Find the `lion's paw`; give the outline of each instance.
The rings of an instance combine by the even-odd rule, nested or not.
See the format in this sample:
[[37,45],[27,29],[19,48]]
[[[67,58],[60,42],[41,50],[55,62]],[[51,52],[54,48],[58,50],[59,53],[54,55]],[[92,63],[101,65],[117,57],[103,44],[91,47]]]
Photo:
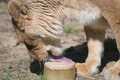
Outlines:
[[39,50],[41,51],[36,51],[36,58],[39,60],[46,60],[48,56],[48,52],[46,51]]
[[104,75],[106,79],[107,80],[120,80],[120,68],[116,67],[114,67],[107,69],[104,73]]
[[91,66],[87,65],[89,64],[84,63],[80,64],[81,63],[76,63],[77,74],[79,77],[79,75],[83,76],[87,78],[96,73],[99,71],[98,67],[93,65]]
[[43,61],[43,60],[47,60],[48,56],[48,52],[46,50],[42,49],[35,49],[31,51],[30,50],[29,54],[32,59]]

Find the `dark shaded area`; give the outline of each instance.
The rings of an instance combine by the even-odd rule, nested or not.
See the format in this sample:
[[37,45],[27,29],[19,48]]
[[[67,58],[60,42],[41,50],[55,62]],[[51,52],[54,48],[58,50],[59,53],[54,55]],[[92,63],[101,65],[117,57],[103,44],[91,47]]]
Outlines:
[[108,63],[112,61],[116,61],[119,60],[120,54],[117,48],[117,45],[115,39],[114,40],[112,39],[107,39],[105,42],[104,47],[105,45],[105,50],[103,54],[102,63],[101,68],[100,66],[100,71],[102,71],[102,70],[106,65]]
[[39,60],[34,60],[30,65],[30,70],[33,74],[34,73],[38,75],[43,74],[44,68],[43,62],[37,61]]
[[69,48],[65,50],[65,55],[66,57],[71,59],[75,62],[77,62],[81,63],[85,62],[85,58],[86,59],[88,54],[88,50],[87,43],[83,43],[82,45],[78,45],[73,47],[72,45],[70,48]]
[[[102,63],[102,65],[100,67],[100,71],[104,70],[103,69],[106,65],[108,63],[112,61],[117,61],[119,58],[119,54],[118,49],[117,49],[115,40],[111,39],[106,39],[104,44],[105,48],[105,50],[103,54]],[[69,48],[65,50],[66,55],[65,53],[65,55],[66,57],[71,59],[75,62],[77,62],[81,63],[85,62],[85,58],[86,59],[88,54],[88,50],[87,43],[83,43],[83,44],[72,47]],[[35,61],[31,63],[30,68],[31,72],[34,73],[39,74],[43,72],[43,66],[44,68],[43,64],[41,65],[42,64],[38,62],[40,61]]]
[[[103,54],[102,61],[102,65],[100,67],[100,71],[104,70],[103,69],[106,65],[108,63],[112,61],[117,61],[119,58],[119,52],[117,48],[115,40],[111,39],[106,39],[104,44],[105,50]],[[85,62],[86,59],[88,55],[88,50],[87,43],[83,43],[82,45],[74,46],[76,47],[71,47],[67,49],[66,48],[65,54],[66,52],[65,56],[71,59],[76,62],[82,63]]]

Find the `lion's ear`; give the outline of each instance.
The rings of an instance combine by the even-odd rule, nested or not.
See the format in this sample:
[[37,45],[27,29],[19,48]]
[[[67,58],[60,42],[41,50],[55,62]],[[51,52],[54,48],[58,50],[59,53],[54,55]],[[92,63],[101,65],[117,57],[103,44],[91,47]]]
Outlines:
[[22,17],[22,18],[26,17],[28,13],[28,9],[27,6],[18,0],[11,0],[8,4],[8,9],[9,13],[15,21],[19,21],[17,20]]
[[22,27],[28,25],[28,22],[31,18],[30,12],[28,7],[26,6],[28,5],[19,0],[11,0],[8,4],[8,11],[9,13],[12,17],[14,21],[16,21],[18,27]]

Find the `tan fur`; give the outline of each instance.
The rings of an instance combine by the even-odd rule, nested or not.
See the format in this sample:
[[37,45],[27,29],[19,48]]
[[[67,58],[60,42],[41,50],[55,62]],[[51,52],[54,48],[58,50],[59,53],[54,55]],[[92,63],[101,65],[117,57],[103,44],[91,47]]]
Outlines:
[[[88,75],[97,73],[98,71],[97,67],[101,65],[101,56],[104,50],[103,44],[105,35],[105,30],[108,28],[109,24],[112,28],[116,38],[117,44],[119,50],[120,52],[120,39],[119,41],[120,33],[120,1],[118,0],[68,0],[11,0],[8,5],[8,9],[10,14],[12,17],[14,27],[18,36],[18,38],[21,42],[25,43],[27,47],[31,57],[35,59],[45,59],[48,55],[47,50],[51,50],[53,55],[57,56],[61,55],[62,49],[60,43],[60,37],[62,36],[63,30],[63,23],[65,18],[76,20],[78,24],[82,25],[85,30],[88,42],[88,47],[89,53],[85,63],[83,64],[76,64],[78,74],[86,76]],[[120,71],[118,68],[120,66],[114,67],[111,69],[116,72],[114,74],[111,70],[109,71],[108,69],[107,73],[110,73],[110,75],[115,77],[108,79],[111,80],[119,80],[120,76],[115,76],[120,73]],[[116,65],[120,65],[119,60]]]
[[106,70],[104,74],[106,79],[109,80],[119,80],[120,74],[119,76],[120,72],[120,59],[114,66]]

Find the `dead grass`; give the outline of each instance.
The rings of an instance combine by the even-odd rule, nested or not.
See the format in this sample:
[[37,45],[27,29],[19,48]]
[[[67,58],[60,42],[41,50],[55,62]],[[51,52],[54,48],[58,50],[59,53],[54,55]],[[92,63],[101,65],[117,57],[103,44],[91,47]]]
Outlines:
[[11,80],[12,78],[12,74],[10,73],[9,72],[6,76],[0,77],[0,80]]
[[64,33],[68,34],[66,35],[71,34],[76,34],[74,35],[78,34],[78,30],[77,30],[75,25],[73,24],[69,24],[65,26],[64,29]]
[[47,77],[44,75],[40,75],[40,80],[47,80]]

